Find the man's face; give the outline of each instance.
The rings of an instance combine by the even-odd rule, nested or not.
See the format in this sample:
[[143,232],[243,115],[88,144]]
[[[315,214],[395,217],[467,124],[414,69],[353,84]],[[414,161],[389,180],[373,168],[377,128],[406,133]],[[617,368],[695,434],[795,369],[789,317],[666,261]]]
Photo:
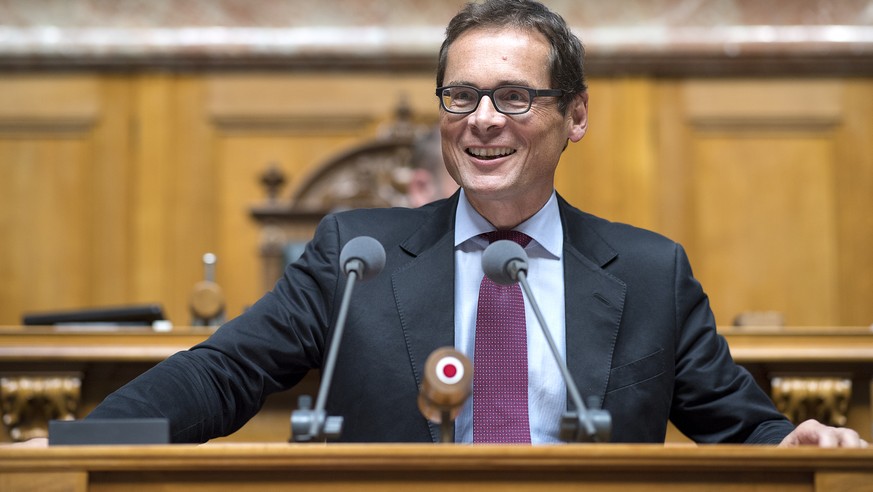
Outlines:
[[[454,114],[441,110],[442,149],[447,169],[456,182],[463,187],[472,204],[481,212],[495,206],[536,212],[545,202],[552,192],[556,167],[560,156],[568,140],[579,141],[587,128],[587,96],[579,96],[564,116],[560,113],[557,97],[537,97],[529,112],[517,115],[505,115],[496,111],[490,98],[483,97],[474,113],[464,115]],[[549,46],[542,34],[510,29],[474,29],[463,34],[449,46],[443,85],[467,85],[482,89],[492,89],[504,85],[517,85],[538,89],[550,89]]]

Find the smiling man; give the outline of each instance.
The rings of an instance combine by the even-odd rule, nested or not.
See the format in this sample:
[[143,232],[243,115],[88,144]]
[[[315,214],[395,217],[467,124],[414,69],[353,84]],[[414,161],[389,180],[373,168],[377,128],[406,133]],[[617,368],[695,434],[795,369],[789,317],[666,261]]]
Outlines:
[[425,359],[437,347],[454,346],[474,361],[473,394],[457,418],[454,435],[456,442],[557,443],[561,415],[569,406],[564,382],[528,301],[508,287],[489,285],[482,273],[482,253],[492,239],[509,237],[523,245],[530,259],[528,278],[556,344],[583,395],[612,414],[612,442],[664,442],[668,420],[694,441],[835,446],[866,445],[853,430],[830,428],[810,420],[796,428],[780,414],[746,371],[734,364],[725,341],[718,335],[707,297],[693,276],[682,246],[655,233],[598,218],[573,208],[554,191],[555,171],[564,148],[583,139],[589,123],[582,46],[561,17],[535,1],[489,0],[466,6],[450,23],[440,53],[437,82],[443,155],[447,169],[461,189],[451,197],[414,209],[357,210],[326,216],[303,255],[267,295],[244,314],[221,327],[210,339],[163,362],[107,398],[90,417],[168,417],[175,442],[199,442],[234,432],[258,411],[267,395],[295,386],[309,370],[323,367],[345,281],[338,259],[343,246],[358,235],[374,236],[386,249],[385,271],[354,292],[327,410],[345,418],[341,441],[438,441],[439,429],[425,420],[416,405]]

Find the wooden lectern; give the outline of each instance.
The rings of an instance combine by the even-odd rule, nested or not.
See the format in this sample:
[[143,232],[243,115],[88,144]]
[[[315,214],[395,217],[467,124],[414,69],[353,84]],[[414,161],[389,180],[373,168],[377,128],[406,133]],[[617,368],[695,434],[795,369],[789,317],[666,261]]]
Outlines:
[[42,491],[165,491],[342,491],[550,491],[575,490],[598,491],[827,491],[873,491],[873,449],[780,448],[759,446],[724,446],[594,445],[512,446],[385,444],[225,444],[109,447],[103,446],[32,448],[0,447],[0,490],[5,492]]

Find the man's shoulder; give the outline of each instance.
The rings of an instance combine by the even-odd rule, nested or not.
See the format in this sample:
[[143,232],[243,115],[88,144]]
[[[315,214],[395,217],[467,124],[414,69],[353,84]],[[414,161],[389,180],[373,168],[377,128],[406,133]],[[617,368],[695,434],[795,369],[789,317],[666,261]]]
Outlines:
[[425,228],[443,232],[447,231],[452,227],[454,216],[454,204],[449,200],[441,200],[416,208],[405,208],[401,207],[385,208],[355,209],[331,214],[341,235],[355,236],[360,235],[367,235],[382,239],[386,242],[397,242],[402,241],[418,230]]
[[397,226],[407,223],[412,224],[420,224],[421,221],[431,216],[445,204],[445,199],[416,208],[400,207],[374,208],[365,208],[353,209],[337,212],[333,214],[338,222],[344,225],[365,222],[370,225]]
[[608,243],[615,248],[619,248],[623,245],[636,244],[659,245],[673,247],[676,243],[671,239],[657,232],[645,228],[630,224],[614,221],[586,212],[582,211],[564,201],[563,212],[565,226],[568,230],[569,235],[575,234],[584,236],[594,234]]

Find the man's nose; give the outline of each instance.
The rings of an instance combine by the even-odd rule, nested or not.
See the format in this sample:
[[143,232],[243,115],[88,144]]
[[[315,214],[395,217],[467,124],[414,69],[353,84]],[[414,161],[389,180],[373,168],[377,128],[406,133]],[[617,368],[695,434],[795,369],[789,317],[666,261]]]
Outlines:
[[481,130],[487,130],[494,127],[502,127],[506,119],[506,115],[498,112],[490,96],[483,94],[475,111],[471,113],[468,120],[471,126],[475,126]]

